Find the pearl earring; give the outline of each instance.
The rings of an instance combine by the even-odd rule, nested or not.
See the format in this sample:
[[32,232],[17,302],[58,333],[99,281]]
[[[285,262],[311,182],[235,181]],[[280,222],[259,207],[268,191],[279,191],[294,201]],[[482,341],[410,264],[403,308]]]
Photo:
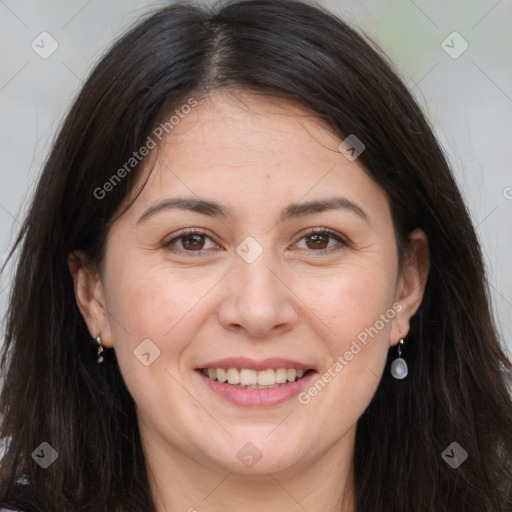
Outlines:
[[406,362],[401,356],[401,347],[404,343],[404,339],[401,339],[398,345],[398,357],[392,362],[391,367],[391,375],[396,379],[400,380],[405,378],[408,374],[408,367]]

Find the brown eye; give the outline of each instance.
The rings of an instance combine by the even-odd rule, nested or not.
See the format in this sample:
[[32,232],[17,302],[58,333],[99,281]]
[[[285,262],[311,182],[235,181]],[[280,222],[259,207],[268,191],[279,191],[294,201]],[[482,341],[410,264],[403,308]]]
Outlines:
[[180,237],[182,244],[183,248],[187,250],[198,250],[203,249],[205,243],[205,239],[204,241],[205,236],[201,234],[190,234],[192,235],[187,235]]
[[302,237],[298,244],[299,249],[308,249],[318,253],[329,252],[334,252],[347,246],[347,244],[341,236],[334,232],[324,229],[319,229],[308,232],[308,234]]
[[214,241],[208,235],[196,230],[192,230],[187,232],[182,232],[168,241],[163,243],[162,247],[172,252],[180,253],[201,253],[209,249],[218,248]]
[[314,234],[309,236],[305,237],[308,248],[313,249],[323,249],[327,248],[329,241],[329,236],[324,234]]

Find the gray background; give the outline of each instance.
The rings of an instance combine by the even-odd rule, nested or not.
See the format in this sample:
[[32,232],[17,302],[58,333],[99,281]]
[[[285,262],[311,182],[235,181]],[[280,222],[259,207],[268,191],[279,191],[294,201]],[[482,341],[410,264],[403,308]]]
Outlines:
[[[512,0],[445,0],[441,1],[409,0],[331,0],[320,2],[369,35],[389,56],[423,108],[449,158],[470,210],[484,249],[497,326],[512,353],[512,273],[507,262],[512,262],[512,173],[510,167],[512,157]],[[140,16],[168,2],[78,0],[64,1],[0,0],[0,124],[2,136],[0,142],[0,263],[4,261],[60,122],[94,63],[111,42]],[[10,282],[7,274],[0,282],[0,315],[4,315]],[[47,31],[58,45],[57,50],[44,60],[31,46],[32,42],[43,52],[51,48],[49,37],[39,35]]]

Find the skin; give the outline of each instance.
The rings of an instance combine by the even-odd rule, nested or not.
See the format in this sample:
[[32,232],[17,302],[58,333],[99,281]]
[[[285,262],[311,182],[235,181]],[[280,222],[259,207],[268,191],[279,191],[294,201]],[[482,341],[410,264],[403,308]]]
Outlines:
[[[337,149],[341,139],[306,109],[284,100],[224,89],[209,94],[173,130],[139,179],[133,193],[150,177],[137,201],[111,227],[100,272],[89,264],[81,252],[69,261],[78,305],[93,337],[100,331],[105,348],[114,348],[125,382],[136,403],[141,436],[157,510],[204,511],[233,510],[256,511],[353,511],[353,457],[356,423],[374,395],[383,372],[388,351],[409,333],[409,321],[421,303],[429,266],[426,235],[418,229],[410,234],[410,250],[402,268],[398,268],[398,255],[388,199],[384,191],[367,174],[358,160],[350,161]],[[295,397],[276,407],[242,408],[214,394],[193,370],[210,361],[226,357],[244,356],[255,359],[281,357],[304,362],[323,375],[363,332],[396,304],[402,309],[381,329],[307,405]],[[232,208],[232,217],[220,218],[178,209],[165,209],[137,224],[140,215],[161,200],[178,196],[214,200]],[[328,198],[341,195],[361,207],[367,220],[348,208],[319,212],[279,222],[280,211],[290,204]],[[235,250],[248,235],[256,239],[264,252],[253,262],[248,264]],[[133,353],[144,339],[151,339],[161,354],[147,367]],[[263,457],[249,469],[237,457],[237,453],[248,441],[256,446]],[[208,236],[194,240],[179,238],[173,245],[177,252],[161,246],[187,228],[201,228]],[[327,228],[339,234],[346,244],[333,237],[307,238],[309,228]]]

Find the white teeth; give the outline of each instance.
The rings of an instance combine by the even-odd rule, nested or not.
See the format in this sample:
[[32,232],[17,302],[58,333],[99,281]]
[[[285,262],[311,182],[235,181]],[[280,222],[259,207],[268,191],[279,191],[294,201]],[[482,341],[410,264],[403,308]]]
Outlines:
[[229,384],[240,384],[240,373],[238,369],[233,368],[229,368],[227,371],[227,379]]
[[296,379],[297,375],[297,370],[293,369],[287,369],[286,373],[287,375],[287,380],[289,381],[293,381]]
[[248,386],[257,385],[258,383],[258,373],[256,370],[248,369],[242,369],[240,372],[240,384],[244,386]]
[[220,368],[209,368],[201,370],[203,374],[213,380],[217,380],[222,383],[227,381],[229,384],[248,389],[261,389],[274,388],[287,382],[293,382],[303,377],[305,372],[301,369],[291,369],[281,368],[258,371],[251,369],[244,369],[230,368],[226,369]]
[[271,385],[276,384],[275,376],[275,372],[272,368],[268,370],[258,371],[258,384],[261,385]]
[[281,384],[286,382],[287,380],[287,370],[284,368],[280,368],[275,371],[275,381],[277,384]]

